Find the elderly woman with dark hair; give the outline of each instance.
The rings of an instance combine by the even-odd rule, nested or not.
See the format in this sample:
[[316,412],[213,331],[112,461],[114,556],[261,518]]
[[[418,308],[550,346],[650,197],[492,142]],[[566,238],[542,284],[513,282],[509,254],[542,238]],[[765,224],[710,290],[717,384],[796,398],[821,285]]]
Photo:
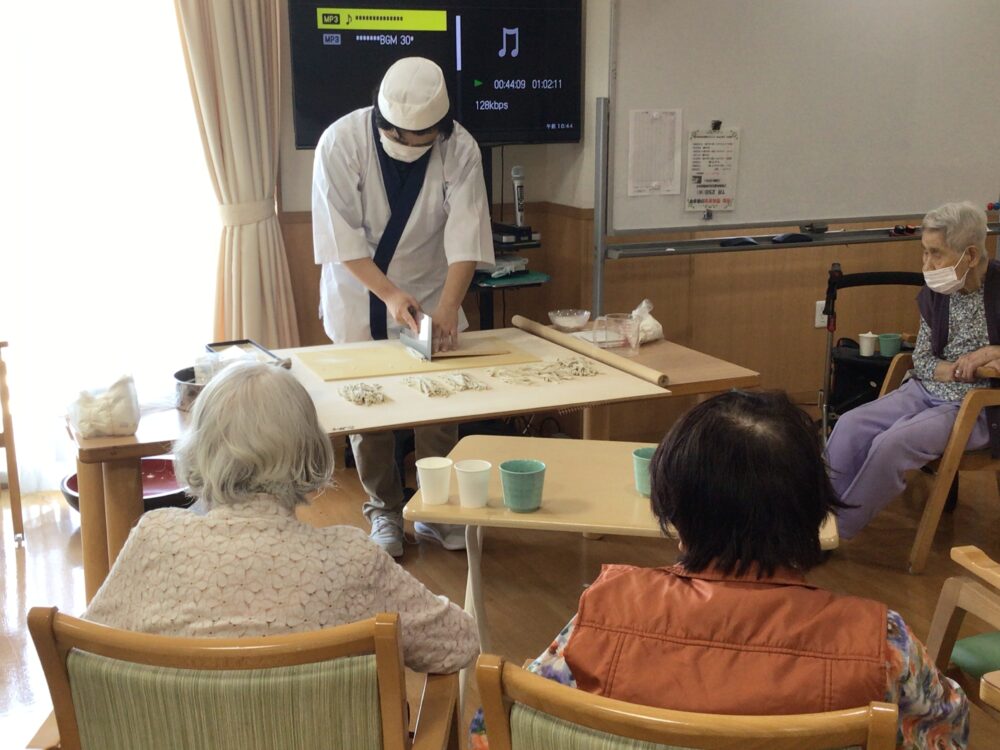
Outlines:
[[205,516],[174,508],[147,512],[132,531],[110,573],[83,617],[121,629],[175,636],[257,636],[313,630],[347,623],[384,612],[399,612],[406,665],[420,672],[454,672],[469,663],[479,648],[473,619],[445,598],[436,596],[398,565],[360,529],[346,526],[315,528],[297,520],[294,509],[312,493],[329,485],[334,456],[327,435],[321,430],[311,397],[288,371],[264,364],[234,364],[215,377],[198,397],[187,434],[174,446],[179,477],[208,509]]
[[[960,688],[940,673],[899,615],[876,601],[830,593],[808,583],[803,575],[823,559],[817,535],[827,513],[841,506],[826,474],[819,439],[809,420],[785,395],[733,391],[705,401],[683,416],[665,437],[651,463],[652,508],[664,530],[673,524],[680,538],[680,562],[660,569],[608,564],[580,599],[576,616],[529,669],[586,691],[644,705],[696,712],[735,714],[786,714],[831,711],[882,701],[897,703],[900,710],[899,745],[908,748],[962,748],[968,740],[968,705]],[[483,746],[482,727],[474,725],[473,747]]]

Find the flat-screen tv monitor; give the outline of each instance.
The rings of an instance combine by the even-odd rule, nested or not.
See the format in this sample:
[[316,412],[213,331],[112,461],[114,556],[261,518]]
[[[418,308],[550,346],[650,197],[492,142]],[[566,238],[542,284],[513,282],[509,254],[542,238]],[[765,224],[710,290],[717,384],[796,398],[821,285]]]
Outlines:
[[322,132],[337,118],[369,104],[386,68],[402,57],[421,56],[437,61],[445,73],[456,119],[483,144],[574,142],[580,141],[582,110],[582,0],[430,0],[426,2],[388,0],[371,7],[344,7],[306,0],[288,0],[296,148],[314,149]]

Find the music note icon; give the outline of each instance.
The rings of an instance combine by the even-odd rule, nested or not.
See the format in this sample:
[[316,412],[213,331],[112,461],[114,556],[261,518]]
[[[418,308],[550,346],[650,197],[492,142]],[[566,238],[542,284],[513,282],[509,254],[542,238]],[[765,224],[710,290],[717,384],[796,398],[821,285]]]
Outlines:
[[510,52],[511,57],[517,57],[519,53],[519,27],[510,28],[502,27],[502,47],[498,52],[498,57],[505,57],[507,54],[507,41],[508,37],[513,37],[514,43],[513,48]]

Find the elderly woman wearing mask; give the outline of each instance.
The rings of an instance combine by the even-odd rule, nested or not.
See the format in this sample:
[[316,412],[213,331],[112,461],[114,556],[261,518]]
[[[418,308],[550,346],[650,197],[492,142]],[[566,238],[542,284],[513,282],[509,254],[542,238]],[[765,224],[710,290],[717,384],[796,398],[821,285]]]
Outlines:
[[445,598],[434,595],[357,528],[346,526],[315,528],[296,520],[295,509],[310,494],[329,485],[334,459],[328,438],[321,429],[310,396],[289,372],[269,365],[237,363],[216,376],[196,401],[189,432],[174,446],[179,476],[208,509],[204,516],[173,508],[146,513],[131,533],[109,575],[84,614],[86,619],[122,629],[175,636],[260,636],[330,627],[362,619],[381,611],[400,612],[404,657],[408,667],[421,672],[452,672],[466,665],[479,650],[473,619]]
[[[921,321],[913,359],[912,378],[887,396],[842,414],[827,444],[827,456],[832,484],[847,507],[838,512],[839,535],[849,540],[860,532],[905,486],[905,473],[942,456],[964,396],[973,388],[989,387],[990,381],[976,377],[977,367],[1000,365],[1000,263],[990,260],[986,250],[987,218],[982,209],[969,203],[948,203],[928,213],[922,223],[923,268],[926,284],[917,297]],[[981,414],[968,442],[968,450],[990,446],[1000,450],[1000,410],[994,407]]]

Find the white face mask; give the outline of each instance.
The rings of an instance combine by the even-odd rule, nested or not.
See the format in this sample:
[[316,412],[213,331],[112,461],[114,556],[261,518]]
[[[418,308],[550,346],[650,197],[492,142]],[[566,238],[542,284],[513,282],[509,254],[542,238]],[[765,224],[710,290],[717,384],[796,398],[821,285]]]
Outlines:
[[963,255],[954,266],[930,271],[923,271],[926,285],[933,291],[942,294],[949,295],[955,293],[963,287],[971,267],[959,278],[956,271],[958,265],[960,265],[965,256]]
[[398,143],[388,138],[384,133],[380,133],[380,141],[384,151],[390,158],[407,163],[412,163],[429,151],[432,147],[433,143],[421,146],[411,146]]

